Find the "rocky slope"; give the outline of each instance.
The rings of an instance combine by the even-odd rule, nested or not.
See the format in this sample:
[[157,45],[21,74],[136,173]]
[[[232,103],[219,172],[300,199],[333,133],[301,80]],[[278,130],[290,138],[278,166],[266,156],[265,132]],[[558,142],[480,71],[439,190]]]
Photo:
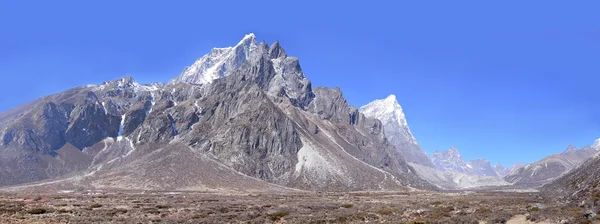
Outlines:
[[408,126],[405,115],[401,106],[397,101],[396,96],[393,94],[384,99],[379,99],[361,107],[360,110],[365,116],[378,119],[383,123],[385,134],[390,142],[394,145],[397,151],[409,162],[426,166],[433,167],[432,163],[420,146],[415,138],[412,134]]
[[[598,152],[600,148],[595,147],[596,153],[590,158],[577,167],[569,171],[563,175],[555,179],[551,182],[543,186],[542,190],[553,196],[557,193],[561,196],[566,196],[579,206],[587,209],[594,208],[600,208],[600,155]],[[597,146],[600,139],[595,142],[594,146]]]
[[268,46],[265,42],[257,43],[254,34],[249,34],[234,47],[214,49],[167,84],[140,85],[130,77],[95,85],[80,87],[39,99],[24,106],[0,115],[0,171],[0,182],[2,186],[41,181],[24,187],[66,188],[189,189],[239,189],[284,190],[288,187],[309,190],[404,190],[412,188],[429,189],[435,188],[417,176],[414,171],[384,135],[382,123],[378,119],[368,118],[346,102],[340,90],[322,87],[314,88],[304,74],[296,57],[289,57],[278,42]]
[[582,163],[597,153],[597,149],[588,146],[578,149],[571,145],[563,152],[564,153],[548,156],[541,160],[518,169],[511,172],[504,177],[504,180],[513,183],[517,186],[530,187],[539,187],[550,182],[573,169],[577,167]]

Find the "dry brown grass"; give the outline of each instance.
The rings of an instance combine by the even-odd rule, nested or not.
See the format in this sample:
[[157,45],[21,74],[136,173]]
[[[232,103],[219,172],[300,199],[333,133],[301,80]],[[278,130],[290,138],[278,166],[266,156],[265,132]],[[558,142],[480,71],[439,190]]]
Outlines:
[[[78,194],[45,195],[43,200],[35,201],[19,195],[0,195],[0,223],[152,223],[156,222],[167,223],[233,223],[237,222],[252,223],[400,223],[474,223],[481,221],[489,223],[503,222],[518,214],[531,214],[527,217],[533,221],[543,221],[548,220],[557,222],[563,219],[576,223],[580,221],[584,211],[580,208],[565,204],[554,206],[554,201],[537,199],[537,195],[529,193],[474,193],[466,195],[430,192],[403,194],[374,192],[370,193],[300,193],[289,195],[250,194],[240,195],[223,195],[211,193],[185,192],[174,195],[168,195],[161,192],[147,192],[143,194],[126,192],[121,194],[88,195]],[[537,210],[537,203],[543,203],[544,207]]]

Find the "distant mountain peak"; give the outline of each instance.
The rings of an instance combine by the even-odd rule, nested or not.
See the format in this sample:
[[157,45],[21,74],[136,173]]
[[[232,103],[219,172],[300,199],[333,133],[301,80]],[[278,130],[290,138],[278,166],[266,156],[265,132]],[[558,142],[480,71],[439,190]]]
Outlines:
[[431,158],[431,159],[436,168],[443,171],[447,171],[451,172],[462,173],[473,175],[484,176],[497,176],[497,173],[494,168],[492,168],[489,161],[485,159],[481,158],[465,162],[461,156],[460,153],[456,147],[452,147],[446,151],[433,153],[435,154]]
[[403,110],[394,94],[391,94],[383,99],[377,99],[361,107],[360,110],[366,117],[376,118],[380,120],[384,126],[384,132],[389,141],[393,143],[397,150],[404,156],[407,161],[431,167],[434,167],[427,155],[423,151],[410,130]]
[[404,113],[402,108],[398,102],[395,95],[393,93],[384,99],[375,100],[368,104],[360,108],[361,112],[365,114],[368,117],[374,117],[379,119],[383,122],[394,122],[403,128],[403,136],[409,141],[413,144],[418,144],[417,140],[413,136],[407,123],[406,117]]
[[563,155],[572,153],[577,151],[577,148],[573,145],[572,144],[568,146],[566,150],[562,153]]
[[453,158],[460,158],[462,161],[462,158],[460,154],[460,153],[457,148],[453,146],[449,150],[448,148],[447,155]]

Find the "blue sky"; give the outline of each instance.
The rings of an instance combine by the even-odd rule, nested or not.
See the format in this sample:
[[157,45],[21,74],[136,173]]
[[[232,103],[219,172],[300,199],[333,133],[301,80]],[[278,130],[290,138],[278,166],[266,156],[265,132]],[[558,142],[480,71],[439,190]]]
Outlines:
[[247,33],[251,32],[270,43],[279,39],[290,55],[298,56],[304,71],[315,86],[341,87],[350,104],[359,106],[394,93],[404,109],[411,129],[427,153],[456,146],[466,159],[484,157],[495,163],[533,162],[549,154],[562,152],[570,143],[580,148],[600,137],[600,18],[600,4],[596,1],[410,1],[331,2],[327,1],[282,2],[278,1],[95,1],[23,1],[0,1],[0,111],[4,111],[27,101],[76,86],[115,79],[130,74],[140,82],[165,81],[179,74],[185,66],[215,47],[233,46]]

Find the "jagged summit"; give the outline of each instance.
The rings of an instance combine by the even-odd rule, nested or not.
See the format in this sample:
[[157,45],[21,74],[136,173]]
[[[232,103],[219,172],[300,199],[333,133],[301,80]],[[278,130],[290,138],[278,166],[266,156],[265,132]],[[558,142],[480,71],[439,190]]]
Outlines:
[[397,103],[396,95],[392,94],[384,99],[379,99],[372,102],[360,108],[361,112],[363,112],[366,116],[379,118],[382,122],[386,122],[382,120],[384,120],[397,123],[402,129],[401,132],[402,136],[398,136],[404,138],[408,141],[413,144],[418,144],[417,141],[412,134],[408,126],[405,115],[402,108],[398,102]]
[[252,33],[251,33],[244,36],[244,38],[238,42],[238,44],[232,47],[218,48],[213,48],[209,53],[198,59],[190,66],[185,68],[181,74],[168,82],[171,83],[175,83],[182,82],[194,84],[204,84],[211,83],[213,80],[224,77],[228,71],[239,69],[245,62],[251,59],[252,55],[258,47],[256,36]]
[[437,151],[432,155],[431,159],[436,168],[443,171],[447,171],[461,173],[469,173],[469,169],[466,163],[462,158],[460,154],[456,148],[452,146],[449,150],[441,152]]
[[286,52],[277,40],[270,48],[264,40],[257,44],[256,35],[252,33],[247,35],[233,47],[219,48],[214,48],[207,54],[195,61],[192,65],[188,67],[178,76],[172,79],[169,84],[183,83],[196,84],[208,84],[217,79],[223,78],[232,74],[240,72],[250,76],[244,78],[249,78],[257,80],[262,85],[270,96],[287,96],[291,102],[295,105],[306,109],[313,97],[311,82],[304,76],[297,57],[288,57]]
[[361,107],[359,111],[365,114],[365,116],[380,119],[384,126],[384,131],[389,141],[393,143],[398,151],[404,156],[407,161],[431,167],[433,167],[433,165],[418,143],[416,139],[411,132],[409,127],[403,110],[393,93],[384,99],[379,99]]
[[279,42],[280,41],[277,41],[273,43],[273,44],[269,49],[268,51],[271,58],[276,58],[287,57],[286,51],[282,48]]
[[246,43],[252,43],[252,42],[256,43],[256,37],[254,33],[248,33],[250,34],[246,34],[244,37],[237,45],[242,45]]
[[489,161],[481,158],[465,162],[456,147],[452,147],[446,151],[442,152],[437,151],[432,155],[431,159],[436,168],[443,171],[462,173],[471,175],[484,176],[497,176],[496,171],[491,166]]
[[458,150],[454,145],[453,147],[452,147],[448,150],[448,154],[446,154],[453,158],[458,158],[462,159],[462,158]]

